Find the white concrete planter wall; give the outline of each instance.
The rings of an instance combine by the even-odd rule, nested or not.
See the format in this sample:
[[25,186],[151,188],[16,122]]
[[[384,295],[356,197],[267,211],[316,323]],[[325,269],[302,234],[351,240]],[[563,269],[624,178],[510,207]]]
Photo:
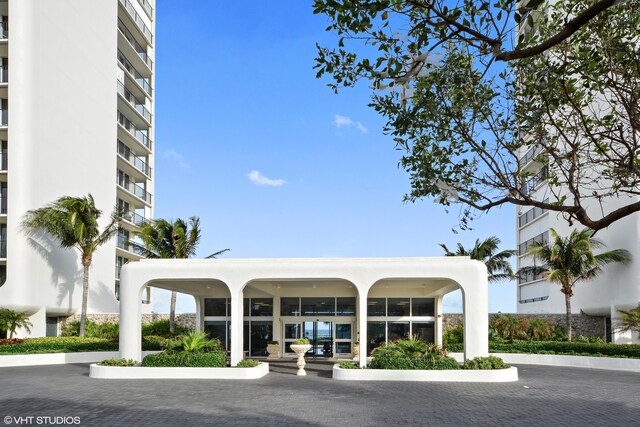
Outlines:
[[596,357],[582,356],[560,355],[536,354],[502,353],[495,353],[494,355],[500,357],[508,364],[534,364],[552,366],[586,368],[612,370],[638,372],[640,372],[640,359],[615,358],[609,357]]
[[[78,363],[93,363],[100,362],[106,359],[119,357],[119,351],[114,351],[110,352],[88,352],[66,353],[23,354],[9,355],[0,355],[0,367],[34,366],[39,365],[67,364]],[[159,351],[144,351],[143,356],[155,353]]]
[[434,382],[511,382],[518,381],[518,373],[517,368],[511,367],[507,369],[489,370],[394,370],[372,369],[342,369],[336,364],[333,368],[333,378],[337,380],[370,381],[411,381]]
[[237,380],[256,379],[261,378],[268,374],[269,370],[269,363],[259,363],[258,367],[246,368],[227,367],[223,368],[177,367],[124,367],[102,366],[94,364],[90,365],[90,377],[104,379],[233,379]]

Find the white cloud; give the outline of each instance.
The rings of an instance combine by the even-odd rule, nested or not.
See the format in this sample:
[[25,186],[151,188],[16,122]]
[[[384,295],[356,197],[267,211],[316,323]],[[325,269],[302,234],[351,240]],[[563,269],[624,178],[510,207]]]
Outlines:
[[165,150],[164,153],[164,157],[168,159],[172,160],[178,164],[178,166],[184,169],[189,169],[190,167],[189,163],[187,163],[182,155],[176,151],[171,149],[169,150]]
[[355,121],[348,117],[336,114],[333,123],[338,129],[344,126],[353,126],[357,128],[360,132],[365,133],[368,131],[364,125],[360,121]]
[[263,175],[257,170],[253,170],[247,174],[251,182],[257,185],[263,185],[277,187],[281,186],[287,182],[282,179],[271,179]]

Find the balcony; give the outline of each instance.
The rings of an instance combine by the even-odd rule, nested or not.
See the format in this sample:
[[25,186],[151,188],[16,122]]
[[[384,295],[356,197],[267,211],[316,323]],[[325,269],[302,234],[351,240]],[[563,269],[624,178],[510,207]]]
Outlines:
[[150,82],[150,79],[143,76],[139,73],[127,59],[125,55],[119,50],[118,53],[118,60],[122,67],[127,71],[130,76],[140,87],[142,92],[145,92],[147,95],[152,96],[152,90]]
[[148,0],[138,0],[138,1],[142,6],[145,12],[151,20],[152,18],[153,20],[153,8]]
[[524,195],[528,195],[534,191],[537,187],[545,181],[548,176],[548,167],[549,166],[545,165],[534,175],[526,179],[521,185],[520,190]]
[[146,107],[143,101],[141,101],[134,97],[129,90],[126,89],[125,85],[121,82],[117,80],[117,88],[118,92],[133,108],[137,112],[151,125],[151,114]]
[[0,239],[0,258],[2,259],[6,259],[7,257],[7,241],[6,239],[2,239],[1,241]]
[[0,40],[8,40],[9,33],[8,22],[9,21],[2,21],[4,22],[0,22]]
[[0,67],[0,83],[3,84],[7,84],[8,82],[8,66],[5,65]]
[[148,177],[152,176],[151,175],[151,167],[147,165],[145,161],[139,157],[134,155],[131,151],[122,141],[118,141],[118,154],[131,164],[134,168],[138,170]]
[[539,156],[542,151],[541,147],[537,145],[528,150],[519,160],[519,164],[522,169],[526,166],[536,158]]
[[133,35],[128,29],[124,23],[119,19],[118,22],[118,28],[120,32],[124,37],[128,41],[132,48],[149,69],[149,70],[153,70],[153,62],[147,53],[147,49],[138,43],[138,42]]
[[148,136],[148,130],[141,130],[136,128],[134,124],[119,111],[118,112],[118,123],[131,135],[139,142],[149,149],[151,151],[151,141]]
[[122,4],[129,14],[132,20],[140,30],[144,36],[148,41],[150,45],[153,45],[153,36],[150,30],[135,9],[133,5],[130,0],[119,0],[121,4]]
[[123,214],[122,218],[126,221],[139,227],[141,227],[150,222],[150,220],[146,218],[142,215],[138,214],[133,211],[128,211]]
[[126,190],[140,199],[144,200],[146,203],[151,204],[152,200],[152,195],[143,187],[133,182],[126,180],[118,180],[118,185]]
[[124,250],[142,257],[145,256],[145,250],[141,245],[131,241],[121,235],[119,235],[117,239],[117,247]]
[[549,242],[549,233],[550,232],[546,231],[524,242],[519,244],[518,249],[518,256],[522,256],[526,254],[527,249],[535,243],[538,243],[544,245]]

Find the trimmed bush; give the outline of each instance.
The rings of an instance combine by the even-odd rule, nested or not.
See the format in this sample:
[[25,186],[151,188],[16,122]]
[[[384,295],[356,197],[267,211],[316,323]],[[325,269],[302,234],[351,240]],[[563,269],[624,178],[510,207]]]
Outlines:
[[343,362],[339,362],[338,365],[341,369],[360,369],[360,367],[358,363],[346,361],[341,361]]
[[[85,338],[100,338],[115,342],[119,340],[119,324],[115,323],[108,323],[98,324],[88,319],[85,326]],[[74,321],[67,323],[61,334],[64,337],[79,337],[80,321]]]
[[461,323],[456,326],[456,327],[449,329],[444,333],[443,338],[443,343],[446,348],[450,348],[448,347],[455,344],[463,344],[463,324]]
[[24,340],[23,339],[15,338],[13,339],[0,339],[0,345],[7,345],[20,344],[24,342]]
[[244,359],[238,363],[236,367],[239,368],[248,368],[257,367],[259,363],[257,360],[253,359]]
[[143,367],[226,367],[226,358],[224,354],[219,352],[205,353],[189,353],[185,352],[169,353],[164,352],[160,353],[147,355],[142,362]]
[[505,369],[509,368],[509,365],[505,364],[501,358],[494,356],[490,356],[486,357],[477,357],[471,360],[466,360],[461,369],[474,370],[486,370],[501,369]]
[[[489,351],[495,353],[520,353],[543,354],[575,355],[594,356],[625,357],[630,358],[640,358],[640,345],[636,344],[620,344],[600,343],[549,341],[517,341],[513,343],[489,343]],[[454,344],[446,349],[451,352],[463,352],[463,345],[459,344]]]
[[0,354],[30,354],[53,353],[88,352],[99,351],[118,351],[118,343],[111,342],[105,339],[95,338],[63,337],[51,337],[49,338],[41,338],[25,339],[24,343],[0,346]]
[[143,344],[152,345],[156,346],[161,349],[166,349],[170,339],[164,337],[151,335],[149,336],[143,336],[142,339]]
[[115,358],[111,358],[103,361],[98,364],[98,365],[105,366],[128,367],[132,367],[137,366],[137,362],[136,361],[132,359]]
[[385,344],[373,350],[372,354],[373,360],[368,366],[373,369],[421,370],[438,370],[459,369],[460,367],[455,359],[446,356],[446,352],[435,344],[428,344],[415,337],[398,340]]
[[181,326],[177,324],[175,326],[175,334],[170,334],[169,321],[168,319],[166,320],[159,320],[148,323],[142,325],[142,336],[160,336],[166,338],[173,338],[174,336],[181,335],[188,333],[190,329]]

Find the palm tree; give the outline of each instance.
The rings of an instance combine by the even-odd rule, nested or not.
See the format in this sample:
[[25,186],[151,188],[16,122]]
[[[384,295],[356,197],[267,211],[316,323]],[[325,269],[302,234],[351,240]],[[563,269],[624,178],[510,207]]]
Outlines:
[[529,321],[525,318],[519,318],[506,314],[500,316],[493,321],[493,327],[499,334],[513,343],[515,339],[526,334],[529,326]]
[[638,332],[638,336],[640,339],[640,304],[636,308],[628,310],[618,310],[620,314],[619,325],[619,332],[634,331]]
[[487,267],[489,282],[497,282],[505,280],[510,280],[515,278],[511,265],[508,260],[511,257],[517,252],[514,250],[505,250],[498,252],[498,247],[501,242],[499,238],[495,236],[491,236],[483,241],[477,239],[474,245],[471,249],[466,249],[462,244],[458,243],[456,252],[450,251],[445,244],[439,244],[444,250],[446,256],[468,256],[472,259],[482,261]]
[[29,334],[31,331],[32,323],[30,322],[29,317],[25,313],[21,313],[8,309],[0,309],[0,329],[6,330],[10,334],[8,339],[13,339],[15,333],[17,328],[21,328],[25,329]]
[[83,269],[83,288],[79,336],[84,338],[85,332],[89,282],[89,271],[92,261],[93,255],[98,248],[114,237],[118,230],[118,223],[121,217],[120,212],[117,208],[112,212],[109,222],[101,232],[98,221],[102,214],[101,210],[97,209],[92,195],[88,193],[88,197],[78,197],[64,196],[42,208],[28,211],[23,219],[22,224],[27,233],[34,235],[40,233],[46,234],[63,248],[75,248],[81,253],[81,262]]
[[[172,220],[158,219],[150,223],[146,223],[138,234],[143,241],[145,248],[145,255],[150,258],[179,259],[185,259],[194,256],[201,237],[200,220],[198,217],[194,216],[189,219],[188,223],[179,218],[174,221]],[[170,332],[174,334],[175,328],[175,312],[177,292],[172,291],[171,295],[170,310]],[[228,248],[209,255],[207,258],[213,258],[229,250]]]
[[[518,274],[543,274],[549,282],[560,284],[561,292],[565,295],[566,317],[566,325],[568,336],[568,341],[572,340],[571,300],[573,289],[577,282],[589,280],[598,276],[602,271],[603,266],[610,263],[628,263],[631,259],[630,253],[622,248],[594,255],[592,250],[604,246],[602,242],[592,237],[593,231],[586,228],[580,231],[574,229],[568,237],[562,238],[554,229],[550,229],[552,240],[548,243],[536,242],[528,248],[526,254],[534,256],[534,265],[520,269]],[[535,265],[535,262],[541,262],[543,265]]]

